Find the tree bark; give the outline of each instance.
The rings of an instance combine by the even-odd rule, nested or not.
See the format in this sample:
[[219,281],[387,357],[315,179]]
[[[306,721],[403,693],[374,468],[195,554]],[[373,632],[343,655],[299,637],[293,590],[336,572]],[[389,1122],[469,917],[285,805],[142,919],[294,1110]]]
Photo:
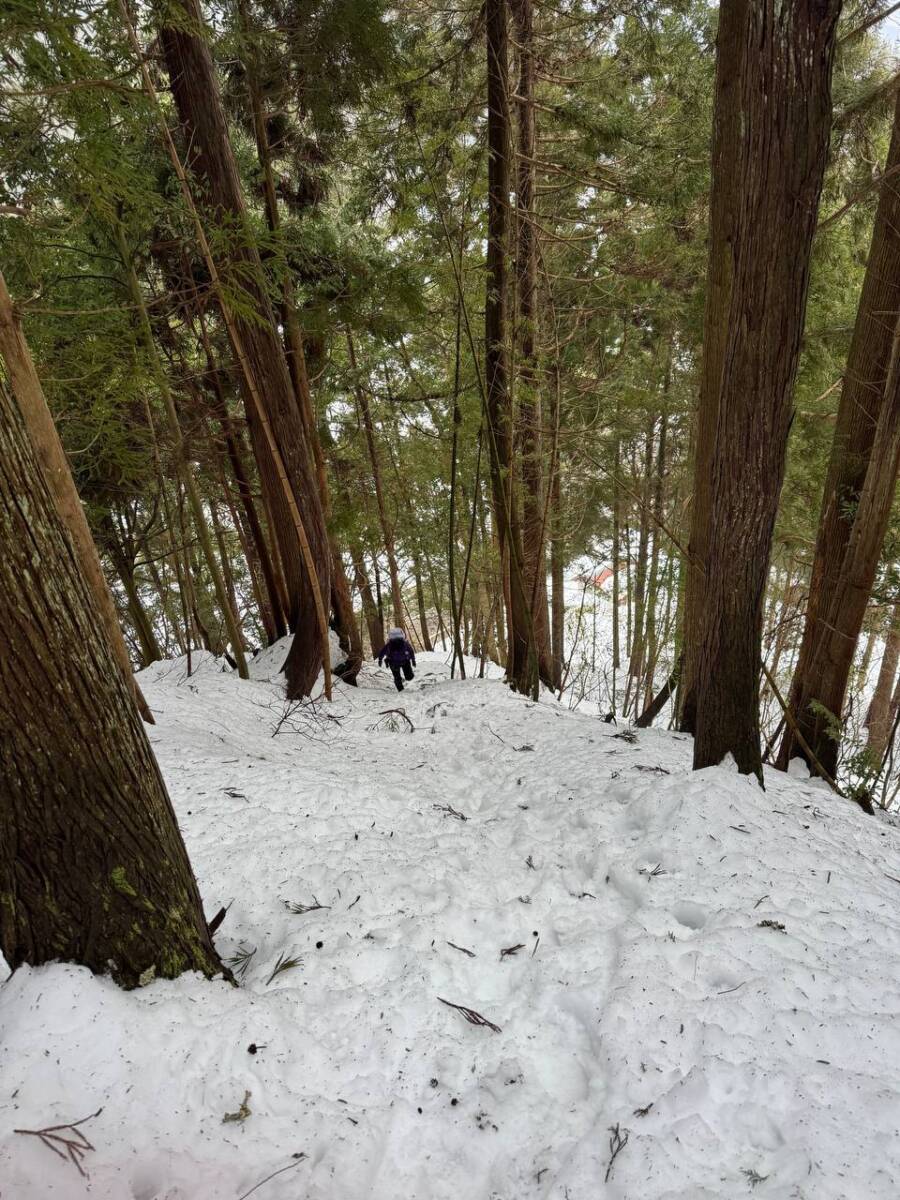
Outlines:
[[683,661],[679,686],[680,708],[679,726],[684,732],[695,733],[697,710],[697,682],[705,619],[706,573],[712,494],[711,472],[718,418],[723,364],[725,356],[742,185],[738,174],[742,133],[741,79],[746,48],[746,29],[750,4],[759,0],[728,0],[720,4],[717,36],[708,260],[703,331],[703,350],[697,414],[694,429],[694,483],[683,601]]
[[877,763],[881,761],[891,733],[895,713],[892,704],[892,700],[900,655],[900,615],[895,605],[887,633],[885,648],[876,685],[865,720],[868,732],[867,745],[872,760]]
[[[634,611],[632,641],[630,649],[628,678],[622,714],[627,715],[631,706],[633,688],[633,704],[635,713],[639,710],[646,652],[646,632],[648,577],[648,556],[650,533],[650,506],[652,483],[655,416],[648,421],[644,442],[644,463],[639,514],[640,520],[638,546],[634,583]],[[637,473],[637,464],[635,460],[635,481]]]
[[859,496],[841,571],[819,609],[820,635],[817,642],[817,653],[806,674],[804,688],[795,721],[812,754],[808,755],[798,738],[796,749],[818,774],[820,767],[832,777],[836,775],[840,745],[837,734],[842,717],[846,686],[872,589],[894,499],[900,461],[900,327],[883,406],[879,415],[865,477]]
[[238,362],[249,427],[263,487],[272,516],[289,591],[289,624],[295,633],[285,664],[288,697],[308,695],[323,664],[328,688],[327,616],[321,599],[330,595],[330,549],[317,482],[268,293],[259,254],[248,217],[211,55],[203,36],[204,24],[197,0],[178,0],[166,13],[184,18],[161,27],[161,41],[173,95],[183,128],[185,146],[189,148],[188,165],[201,182],[212,219],[223,235],[230,233],[228,249],[222,257],[229,271],[227,282],[256,311],[253,319],[230,308],[225,318]]
[[515,0],[512,7],[515,21],[519,76],[516,97],[517,125],[516,194],[516,276],[518,361],[517,384],[518,415],[517,420],[522,490],[522,528],[524,585],[530,612],[529,635],[541,680],[551,688],[554,684],[553,662],[545,553],[549,496],[545,495],[543,480],[542,413],[537,355],[537,237],[534,220],[536,139],[534,94],[535,86],[534,30],[532,0]]
[[131,689],[97,619],[97,595],[82,572],[81,557],[32,448],[19,411],[4,389],[0,389],[0,626],[4,631],[4,653],[0,658],[0,848],[0,949],[11,967],[61,960],[82,964],[131,988],[149,971],[168,978],[193,969],[210,976],[221,970],[203,915],[199,894],[168,796],[133,701]]
[[560,416],[559,375],[558,356],[553,366],[553,380],[551,421],[554,434],[554,444],[550,458],[550,562],[551,584],[551,644],[553,660],[553,689],[560,690],[565,652],[565,546],[559,441]]
[[[285,356],[303,427],[304,438],[309,448],[327,528],[332,510],[323,450],[318,433],[306,362],[303,337],[290,272],[285,268],[282,272],[282,297],[280,307]],[[257,35],[251,26],[245,3],[241,0],[239,7],[245,40],[245,67],[258,157],[263,177],[263,192],[267,223],[274,237],[279,240],[281,225],[262,95],[259,85],[257,65],[253,49]],[[340,673],[343,682],[354,683],[362,664],[361,642],[353,615],[351,594],[340,548],[330,529],[328,535],[332,572],[331,605],[340,643],[347,656]]]
[[[742,16],[743,61],[737,64],[736,94],[741,120],[736,180],[740,199],[734,235],[734,255],[715,435],[710,463],[710,509],[705,578],[704,629],[699,658],[694,768],[710,766],[733,754],[739,770],[762,778],[758,703],[763,599],[792,413],[791,399],[803,328],[811,253],[831,123],[831,72],[840,0],[819,0],[775,8],[774,0],[724,0],[722,18],[733,9]],[[697,460],[697,478],[706,465]]]
[[659,650],[657,607],[660,581],[659,576],[660,540],[663,525],[668,423],[668,413],[666,407],[661,414],[653,495],[653,526],[651,532],[652,541],[647,584],[647,597],[645,611],[645,639],[644,660],[645,706],[651,704]]
[[143,719],[150,724],[156,723],[136,682],[114,604],[63,448],[48,408],[41,384],[3,276],[0,271],[0,354],[6,364],[11,387],[35,451],[52,493],[61,518],[69,530],[78,553],[84,575],[94,594],[97,613],[104,627],[113,653],[128,684]]
[[370,641],[370,647],[374,655],[385,643],[385,634],[383,620],[371,588],[368,576],[365,569],[364,553],[361,545],[357,539],[351,539],[350,545],[354,572],[354,582],[360,597]]
[[242,449],[242,439],[228,410],[219,372],[205,326],[205,322],[201,314],[200,331],[207,365],[206,378],[211,392],[213,413],[221,428],[230,469],[235,481],[247,529],[250,569],[258,568],[265,587],[265,600],[260,603],[261,618],[271,643],[287,635],[288,629],[284,610],[285,603],[277,571],[256,508]]
[[507,345],[510,163],[510,114],[508,90],[508,37],[506,0],[487,0],[485,10],[487,51],[488,149],[488,221],[485,316],[485,388],[487,431],[494,519],[499,547],[508,632],[506,675],[512,689],[538,697],[539,677],[524,579],[522,542],[513,493],[512,418]]
[[[859,498],[870,462],[879,415],[887,401],[887,384],[900,311],[900,181],[895,173],[900,165],[900,95],[898,91],[891,142],[877,208],[868,260],[844,377],[822,502],[803,635],[788,702],[806,741],[828,770],[836,764],[837,751],[822,715],[809,707],[824,705],[839,719],[847,682],[843,653],[823,671],[822,650],[830,635],[824,614],[834,590],[847,571],[847,553],[857,519]],[[777,765],[784,770],[794,755],[805,756],[789,723],[779,749]],[[855,651],[860,628],[844,627]],[[830,707],[840,698],[837,712]]]

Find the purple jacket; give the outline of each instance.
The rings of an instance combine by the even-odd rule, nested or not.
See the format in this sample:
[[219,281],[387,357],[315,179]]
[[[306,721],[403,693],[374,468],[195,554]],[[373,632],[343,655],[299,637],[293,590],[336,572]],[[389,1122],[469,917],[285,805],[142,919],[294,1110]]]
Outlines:
[[390,667],[401,667],[409,661],[414,667],[416,665],[414,649],[406,639],[390,639],[376,655],[380,666],[385,657]]

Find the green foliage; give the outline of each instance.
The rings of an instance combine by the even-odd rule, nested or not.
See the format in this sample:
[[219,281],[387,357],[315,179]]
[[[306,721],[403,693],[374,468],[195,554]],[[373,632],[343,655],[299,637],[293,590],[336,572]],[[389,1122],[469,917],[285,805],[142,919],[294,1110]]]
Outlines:
[[[264,287],[280,320],[287,278],[304,336],[304,354],[329,467],[332,530],[344,551],[361,548],[370,571],[383,545],[357,399],[363,388],[374,420],[388,512],[406,578],[417,564],[432,603],[445,605],[449,546],[461,575],[472,530],[472,589],[492,590],[496,576],[485,454],[481,455],[486,155],[484,26],[479,5],[447,10],[419,0],[392,7],[379,0],[238,0],[203,8],[248,209],[246,223],[207,210],[197,180],[193,187],[216,261],[252,240],[262,255]],[[135,603],[123,579],[129,573],[163,652],[183,649],[189,639],[220,648],[220,626],[179,491],[158,385],[141,342],[126,282],[133,264],[211,518],[215,514],[250,637],[260,637],[259,608],[223,429],[231,421],[255,499],[261,490],[246,432],[240,377],[190,219],[115,4],[74,11],[62,0],[6,0],[0,15],[7,73],[0,101],[0,202],[12,215],[0,221],[0,258],[28,337],[137,652],[143,660]],[[668,438],[662,490],[664,528],[685,544],[691,487],[691,452],[704,311],[716,13],[704,0],[615,9],[573,0],[560,8],[536,7],[537,133],[535,228],[539,245],[536,396],[542,408],[543,470],[559,450],[565,559],[610,560],[614,501],[620,509],[623,547],[638,535],[664,413]],[[776,534],[775,561],[801,570],[808,564],[874,211],[873,165],[884,161],[890,126],[887,54],[874,33],[840,43],[835,74],[835,129],[816,242],[789,460]],[[158,9],[141,2],[134,12],[170,127],[179,136],[154,37]],[[247,289],[249,265],[223,271],[224,293],[232,310],[252,323],[269,320]],[[277,230],[266,212],[256,104],[261,115],[279,213]],[[457,408],[457,525],[449,528],[450,452]],[[890,565],[900,538],[895,521],[877,588],[897,594]],[[670,541],[660,533],[660,586],[678,579]],[[520,388],[514,293],[510,347],[515,387]],[[844,19],[851,29],[867,8],[854,4]],[[356,346],[356,370],[349,363],[348,330]],[[513,36],[511,94],[518,64]]]

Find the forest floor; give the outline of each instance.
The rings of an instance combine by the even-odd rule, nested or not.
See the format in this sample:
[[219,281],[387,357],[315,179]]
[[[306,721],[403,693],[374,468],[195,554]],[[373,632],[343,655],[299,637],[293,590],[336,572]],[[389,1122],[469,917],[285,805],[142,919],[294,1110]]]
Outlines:
[[[443,655],[421,655],[416,682],[398,698],[387,672],[366,668],[358,690],[340,687],[333,708],[285,712],[270,650],[244,685],[204,655],[189,679],[183,661],[158,664],[140,677],[159,723],[151,731],[210,916],[230,904],[216,941],[225,959],[252,950],[240,988],[189,976],[128,992],[71,965],[21,970],[0,986],[0,1190],[1,1199],[256,1200],[636,1200],[896,1198],[900,1191],[900,831],[806,780],[767,773],[767,792],[725,767],[690,773],[691,741],[672,733],[620,729],[550,702],[533,705],[494,680],[450,681]],[[83,1129],[87,1179],[38,1139],[13,1132],[76,1121],[100,1110]],[[471,1024],[454,1004],[475,1011],[486,1023]],[[282,956],[296,965],[274,974]]]

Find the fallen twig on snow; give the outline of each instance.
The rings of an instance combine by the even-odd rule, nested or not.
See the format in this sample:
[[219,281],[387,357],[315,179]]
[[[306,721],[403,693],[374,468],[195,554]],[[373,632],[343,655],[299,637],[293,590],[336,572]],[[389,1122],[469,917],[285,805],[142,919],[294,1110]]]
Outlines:
[[464,822],[468,820],[468,817],[464,814],[456,810],[450,805],[433,804],[433,808],[438,811],[444,812],[446,815],[451,816]]
[[295,914],[302,915],[309,912],[321,910],[330,909],[331,906],[322,905],[313,895],[313,903],[308,905],[299,902],[283,901],[284,906],[291,912]]
[[503,960],[504,958],[516,955],[520,950],[524,948],[523,942],[506,948],[502,948],[500,951],[500,959]]
[[502,1031],[500,1027],[476,1011],[465,1006],[456,1004],[438,996],[439,1001],[449,1007],[461,1013],[467,1022],[473,1025],[488,1027],[493,1031],[499,1033]]
[[249,1103],[251,1092],[246,1090],[238,1111],[224,1114],[222,1120],[223,1123],[241,1123],[247,1119],[251,1114]]
[[463,947],[446,940],[446,944],[452,948],[470,957],[476,957],[476,953],[464,947]]
[[[395,715],[405,721],[408,726],[410,731],[415,731],[414,725],[403,708],[391,708],[387,710],[381,710],[378,715],[381,716],[393,716]],[[386,727],[396,729],[396,722],[388,722]]]
[[292,969],[300,965],[302,960],[299,956],[295,957],[287,957],[284,952],[281,952],[271,973],[266,982],[266,987],[280,974]]
[[741,1171],[746,1176],[751,1187],[754,1187],[761,1183],[766,1181],[769,1177],[768,1175],[764,1176],[759,1173],[753,1168],[742,1168]]
[[733,987],[728,988],[717,992],[716,995],[721,995],[728,994],[737,990],[744,986],[747,981],[743,981]]
[[609,1148],[611,1153],[611,1157],[606,1172],[604,1182],[608,1182],[616,1159],[628,1143],[630,1135],[628,1129],[621,1133],[619,1123],[612,1127],[611,1126],[609,1131],[611,1135],[609,1142]]
[[646,876],[649,878],[654,878],[668,873],[662,868],[660,863],[658,863],[652,868],[643,867],[638,869],[638,873]]
[[243,980],[257,951],[257,947],[249,948],[241,944],[234,954],[225,960],[235,976],[239,979]]
[[262,1179],[249,1190],[241,1195],[237,1200],[245,1200],[261,1187],[261,1186],[277,1176],[286,1172],[299,1165],[308,1156],[303,1152],[297,1152],[291,1156],[295,1161],[279,1169]]
[[[80,1126],[100,1115],[103,1111],[102,1107],[94,1113],[78,1121],[51,1126],[39,1130],[13,1129],[13,1133],[29,1136],[35,1136],[48,1148],[60,1157],[73,1163],[82,1177],[87,1178],[87,1174],[81,1164],[81,1160],[88,1151],[95,1151],[94,1147],[80,1130]],[[64,1136],[62,1131],[71,1131],[71,1136]],[[65,1153],[60,1147],[65,1147]]]

